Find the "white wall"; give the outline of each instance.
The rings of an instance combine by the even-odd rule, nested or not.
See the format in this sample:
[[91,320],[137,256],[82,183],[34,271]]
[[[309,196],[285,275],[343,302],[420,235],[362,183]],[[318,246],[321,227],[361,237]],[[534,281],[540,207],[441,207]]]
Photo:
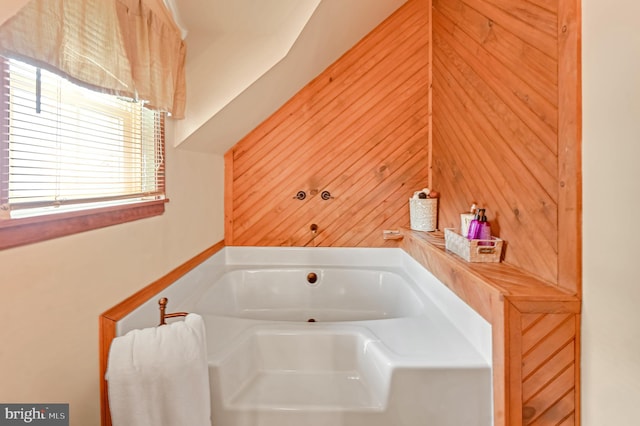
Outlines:
[[223,160],[220,156],[173,149],[173,140],[168,140],[166,156],[167,166],[167,192],[170,199],[164,215],[17,248],[0,251],[0,403],[42,403],[53,402],[70,403],[71,426],[99,426],[98,337],[98,318],[101,313],[223,238]]
[[638,413],[640,406],[640,298],[638,218],[640,211],[640,3],[636,0],[582,0],[583,6],[583,190],[584,296],[582,342],[582,426],[632,426],[640,424]]
[[[0,251],[0,402],[5,403],[70,403],[71,426],[99,426],[98,335],[98,316],[109,308],[223,238],[223,158],[217,155],[188,152],[174,149],[171,124],[167,131],[166,163],[168,202],[165,215],[17,248]],[[0,0],[0,24],[9,18],[26,0]]]
[[[97,318],[100,313],[210,245],[222,238],[222,160],[219,156],[175,150],[167,143],[168,190],[171,201],[164,216],[0,252],[0,402],[71,402],[72,426],[98,425],[98,363]],[[638,277],[637,220],[640,210],[640,5],[637,0],[583,0],[583,73],[584,127],[583,150],[584,202],[584,304],[582,350],[582,418],[584,426],[630,426],[638,424],[637,409],[640,405],[640,281]],[[22,0],[0,0],[0,23],[4,20]],[[189,187],[210,192],[205,198]]]
[[6,20],[12,16],[30,0],[0,0],[0,25]]
[[[197,129],[189,129],[189,136],[183,132],[176,133],[182,137],[188,136],[186,140],[176,140],[185,149],[222,154],[258,125],[295,94],[330,65],[387,17],[407,0],[323,0],[318,7],[287,55],[223,108],[213,116],[209,116]],[[199,70],[192,70],[187,73],[187,84],[193,86],[198,83],[189,78],[198,78]],[[197,35],[189,35],[187,43],[195,40]],[[188,59],[187,66],[191,65]]]

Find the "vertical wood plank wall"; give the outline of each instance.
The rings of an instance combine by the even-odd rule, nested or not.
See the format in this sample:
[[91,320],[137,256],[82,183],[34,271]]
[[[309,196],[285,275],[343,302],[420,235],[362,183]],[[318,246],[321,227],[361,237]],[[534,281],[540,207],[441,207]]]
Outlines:
[[433,185],[442,192],[440,211],[440,227],[458,227],[460,213],[467,210],[473,201],[486,208],[494,232],[507,241],[505,261],[572,292],[579,293],[579,147],[577,129],[579,75],[577,10],[564,4],[578,4],[573,0],[433,0],[432,36],[433,50]]
[[[429,5],[427,0],[410,0],[372,32],[304,88],[285,105],[233,147],[225,156],[225,241],[227,245],[346,246],[380,246],[394,244],[381,238],[383,229],[398,229],[409,224],[408,199],[414,191],[426,187],[428,180],[428,158],[429,34],[428,21]],[[306,191],[307,197],[303,201],[294,198],[298,191]],[[321,191],[329,191],[333,198],[322,200]],[[311,224],[319,225],[316,234],[310,231]]]

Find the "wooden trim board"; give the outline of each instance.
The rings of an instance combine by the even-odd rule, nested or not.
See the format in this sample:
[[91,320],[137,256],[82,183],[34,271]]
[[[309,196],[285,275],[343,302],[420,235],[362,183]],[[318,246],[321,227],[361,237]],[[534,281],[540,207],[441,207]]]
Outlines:
[[[579,297],[510,265],[503,263],[468,263],[456,255],[445,250],[443,235],[439,232],[431,233],[405,230],[401,247],[432,273],[458,296],[487,320],[492,326],[494,410],[494,426],[516,426],[528,424],[557,424],[570,419],[572,425],[579,425],[579,381],[580,341],[579,328],[581,305]],[[554,366],[555,354],[562,352],[569,357],[570,364],[562,364],[561,374],[531,378],[534,373],[548,370],[549,365]],[[535,383],[536,397],[525,397],[522,390]]]
[[99,370],[101,421],[101,426],[111,426],[111,418],[109,409],[108,390],[105,375],[107,368],[109,351],[112,340],[116,337],[116,323],[158,293],[172,284],[176,281],[225,247],[224,241],[220,241],[176,268],[167,274],[101,314],[99,318]]

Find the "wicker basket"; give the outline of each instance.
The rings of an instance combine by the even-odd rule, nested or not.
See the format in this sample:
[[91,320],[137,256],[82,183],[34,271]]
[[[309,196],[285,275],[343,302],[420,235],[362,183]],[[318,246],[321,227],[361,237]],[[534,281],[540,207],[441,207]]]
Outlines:
[[437,226],[437,198],[418,199],[410,198],[410,226],[412,230],[423,231],[435,231]]
[[496,263],[501,261],[503,245],[503,240],[492,236],[490,240],[470,240],[457,233],[455,229],[451,228],[445,228],[445,245],[446,249],[458,255],[468,262],[492,262]]

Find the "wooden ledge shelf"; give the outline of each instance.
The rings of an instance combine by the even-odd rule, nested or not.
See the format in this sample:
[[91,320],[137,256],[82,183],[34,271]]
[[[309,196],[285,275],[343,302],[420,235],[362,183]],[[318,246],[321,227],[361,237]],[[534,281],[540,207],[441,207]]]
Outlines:
[[492,327],[494,403],[494,425],[499,426],[512,426],[532,424],[550,424],[579,425],[579,333],[581,302],[579,297],[510,265],[503,263],[469,263],[445,249],[443,232],[404,231],[401,247],[488,321]]

